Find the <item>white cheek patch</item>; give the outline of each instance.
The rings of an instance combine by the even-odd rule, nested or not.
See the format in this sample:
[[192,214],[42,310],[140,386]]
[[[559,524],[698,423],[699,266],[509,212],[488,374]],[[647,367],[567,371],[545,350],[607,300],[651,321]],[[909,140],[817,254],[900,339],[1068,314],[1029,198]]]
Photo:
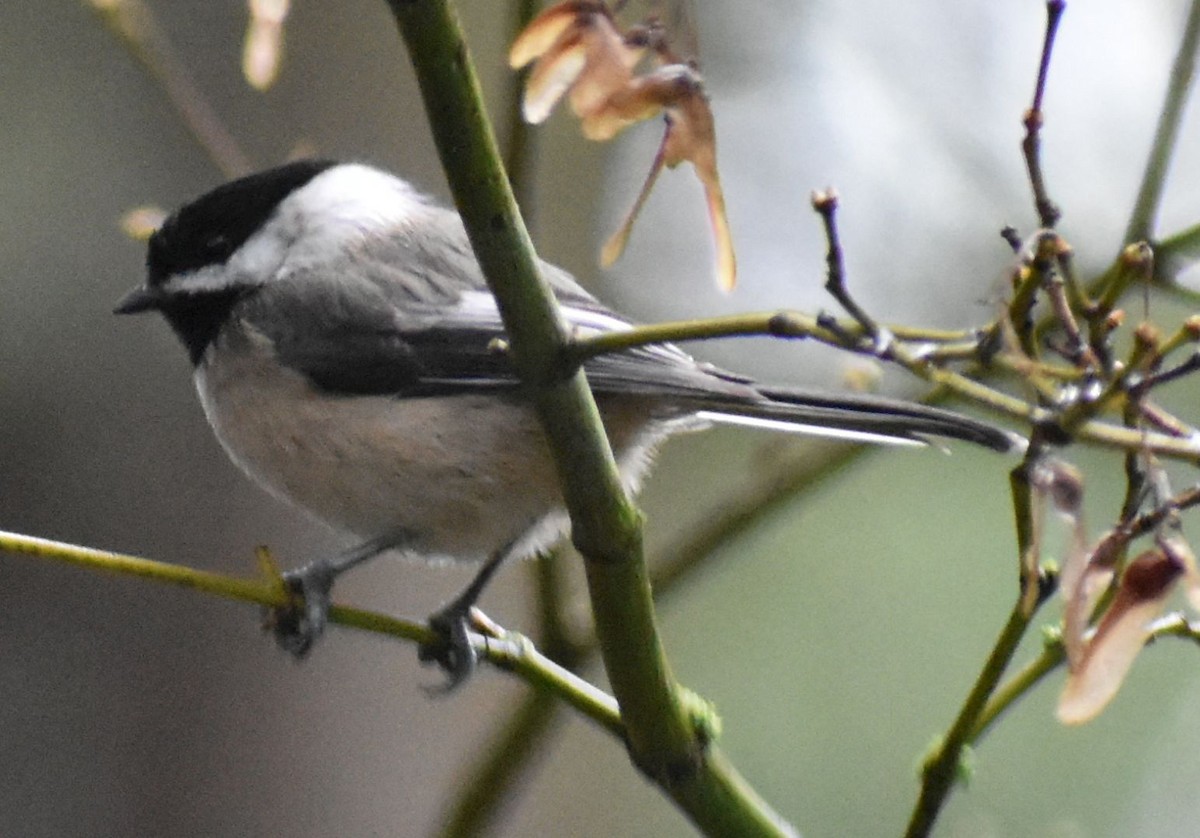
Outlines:
[[234,284],[231,280],[229,266],[233,261],[232,257],[226,264],[210,265],[191,271],[174,274],[160,287],[165,296],[179,296],[229,290]]
[[[346,164],[334,167],[317,176],[290,196],[281,206],[280,221],[299,226],[298,219],[321,219],[323,226],[342,233],[377,229],[381,226],[405,228],[417,217],[432,209],[428,199],[403,180],[364,165]],[[319,234],[324,230],[304,230],[305,235]]]
[[426,198],[407,183],[389,174],[361,165],[344,163],[318,175],[283,201],[272,219],[242,247],[228,265],[231,275],[267,281],[285,276],[289,264],[326,263],[333,254],[342,253],[371,235],[412,236],[424,217],[437,211]]
[[273,221],[252,236],[222,264],[205,266],[196,270],[175,274],[161,287],[168,294],[190,295],[221,291],[239,287],[252,287],[275,278],[279,273],[288,252],[288,236],[277,222]]
[[280,229],[280,224],[273,221],[245,242],[226,263],[226,270],[231,282],[237,284],[248,281],[253,284],[274,278],[279,271],[286,257],[291,237],[288,230]]
[[175,277],[165,286],[167,291],[197,292],[221,290],[233,286],[254,286],[284,277],[286,265],[293,262],[322,261],[330,254],[340,253],[352,242],[382,228],[403,235],[410,231],[417,217],[431,208],[426,199],[403,181],[385,173],[360,165],[340,165],[323,172],[284,200],[269,221],[242,244],[223,265],[207,267]]

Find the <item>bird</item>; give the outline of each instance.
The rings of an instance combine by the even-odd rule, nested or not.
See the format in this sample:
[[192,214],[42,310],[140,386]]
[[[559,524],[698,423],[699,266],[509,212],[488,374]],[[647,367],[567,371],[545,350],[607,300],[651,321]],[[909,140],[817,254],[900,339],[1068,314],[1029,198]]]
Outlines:
[[[400,177],[359,162],[304,158],[219,185],[172,213],[148,239],[145,280],[119,300],[115,313],[159,312],[187,351],[202,409],[219,443],[237,466],[266,490],[355,541],[337,556],[319,558],[284,577],[305,605],[274,625],[280,645],[298,657],[307,654],[324,627],[333,581],[349,568],[391,549],[435,560],[483,562],[473,584],[430,620],[448,640],[441,652],[429,652],[458,684],[476,665],[467,634],[467,615],[497,567],[510,557],[529,556],[559,540],[569,527],[553,463],[531,401],[503,347],[505,327],[458,213],[439,205]],[[768,385],[696,360],[673,344],[654,344],[598,355],[583,363],[626,489],[636,491],[658,444],[674,433],[729,422],[867,441],[923,444],[928,436],[956,439],[1004,452],[1019,446],[1016,435],[975,418],[898,399]],[[634,323],[605,306],[559,267],[537,261],[571,335],[586,336],[628,330]]]

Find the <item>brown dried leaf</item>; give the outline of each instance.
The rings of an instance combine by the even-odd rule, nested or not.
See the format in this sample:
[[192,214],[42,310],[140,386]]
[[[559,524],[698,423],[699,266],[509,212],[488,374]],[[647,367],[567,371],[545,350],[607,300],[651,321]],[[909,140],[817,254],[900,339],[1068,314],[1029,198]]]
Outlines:
[[662,143],[636,202],[617,232],[606,245],[603,254],[604,264],[611,264],[622,252],[633,223],[663,166],[673,168],[688,160],[703,184],[717,258],[717,274],[720,288],[730,292],[736,284],[736,260],[716,161],[714,120],[700,77],[692,68],[681,64],[666,65],[637,79],[607,100],[602,107],[583,120],[583,131],[592,139],[608,139],[629,125],[665,111],[667,123]]
[[1149,635],[1149,625],[1162,611],[1173,587],[1185,570],[1177,558],[1159,548],[1141,554],[1126,567],[1117,594],[1087,645],[1080,661],[1072,665],[1058,705],[1057,717],[1065,724],[1081,724],[1095,718],[1114,697]]
[[602,264],[609,265],[623,252],[638,214],[663,167],[673,168],[685,160],[690,161],[703,185],[716,250],[719,285],[728,292],[736,283],[736,263],[723,194],[716,165],[714,121],[699,73],[686,63],[669,62],[639,77],[633,72],[649,49],[662,61],[673,55],[655,24],[621,33],[606,4],[598,2],[561,2],[540,13],[516,39],[509,54],[510,65],[518,68],[536,60],[527,80],[523,104],[524,117],[531,123],[543,122],[563,96],[568,94],[572,109],[581,120],[582,132],[591,140],[608,141],[630,125],[664,113],[667,121],[663,140],[639,196],[624,221],[602,249]]
[[154,205],[144,205],[132,209],[123,214],[118,222],[123,233],[135,241],[144,242],[162,225],[169,213],[162,208]]
[[1074,667],[1081,665],[1086,653],[1085,637],[1089,626],[1092,613],[1101,595],[1112,581],[1113,569],[1089,562],[1073,588],[1063,587],[1064,607],[1063,630],[1063,639],[1069,663]]
[[567,29],[576,25],[578,15],[605,11],[601,2],[563,2],[547,8],[533,18],[517,37],[511,47],[508,58],[511,69],[520,69],[549,51],[551,47],[564,33]]
[[608,239],[602,249],[601,263],[605,268],[614,263],[623,253],[631,233],[633,225],[643,206],[653,186],[664,167],[665,136],[652,163],[651,168],[633,205],[614,234]]
[[264,91],[274,84],[278,76],[282,60],[283,40],[283,25],[290,11],[290,0],[249,0],[250,18],[243,50],[243,73],[248,83],[257,90]]
[[628,44],[618,30],[607,8],[602,3],[568,2],[551,7],[534,19],[515,41],[509,55],[510,64],[515,68],[537,60],[527,80],[523,106],[525,120],[534,124],[544,121],[568,89],[573,112],[582,117],[601,106],[608,97],[631,82],[633,69],[644,54],[644,47]]
[[736,283],[736,259],[716,160],[715,143],[715,126],[710,106],[702,88],[696,87],[680,99],[670,111],[672,120],[667,141],[666,165],[670,167],[684,160],[690,161],[704,188],[717,257],[717,273],[720,286],[726,292],[732,291]]
[[543,56],[535,65],[528,78],[522,103],[522,110],[525,120],[532,124],[539,124],[547,119],[555,106],[561,98],[581,76],[587,64],[588,57],[584,43],[577,37],[558,42],[554,51]]
[[633,71],[643,57],[644,49],[622,40],[615,31],[601,25],[590,33],[588,59],[588,64],[570,94],[570,102],[573,112],[584,121],[598,110],[606,107],[609,99],[636,82]]

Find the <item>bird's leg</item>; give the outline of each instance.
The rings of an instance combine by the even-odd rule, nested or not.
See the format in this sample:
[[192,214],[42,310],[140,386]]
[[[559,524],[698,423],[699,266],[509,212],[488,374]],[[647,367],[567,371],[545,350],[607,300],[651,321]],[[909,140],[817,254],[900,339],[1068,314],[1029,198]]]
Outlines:
[[422,645],[418,652],[421,662],[433,662],[439,665],[448,677],[444,684],[427,689],[430,693],[443,694],[451,692],[463,683],[475,670],[478,660],[478,654],[472,645],[470,636],[471,612],[482,593],[498,569],[514,552],[518,539],[514,539],[489,557],[472,580],[459,595],[429,617],[429,624],[440,636],[438,643]]
[[367,541],[330,558],[322,558],[283,574],[283,581],[296,600],[291,606],[274,610],[268,622],[279,646],[297,658],[302,658],[309,652],[324,630],[331,604],[330,594],[335,580],[347,571],[389,549],[402,545],[405,539],[389,535]]

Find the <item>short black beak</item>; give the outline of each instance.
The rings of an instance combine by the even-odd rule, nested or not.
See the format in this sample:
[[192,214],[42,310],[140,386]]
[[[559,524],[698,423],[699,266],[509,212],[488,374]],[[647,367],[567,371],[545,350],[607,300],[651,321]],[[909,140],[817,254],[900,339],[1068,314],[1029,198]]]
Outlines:
[[114,309],[114,314],[134,314],[156,309],[160,307],[161,299],[160,295],[144,286],[139,286],[130,291],[119,301]]

